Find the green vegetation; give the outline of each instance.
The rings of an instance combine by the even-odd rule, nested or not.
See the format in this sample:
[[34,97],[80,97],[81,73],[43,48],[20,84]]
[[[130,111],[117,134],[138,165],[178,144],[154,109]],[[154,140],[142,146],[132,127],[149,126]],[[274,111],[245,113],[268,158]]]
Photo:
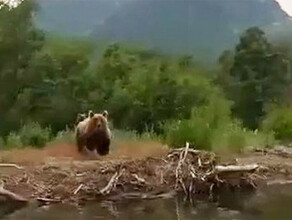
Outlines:
[[273,131],[275,135],[275,139],[276,138],[285,142],[291,143],[292,139],[292,110],[291,106],[287,106],[289,107],[277,107],[269,112],[268,113],[265,119],[262,124],[263,128],[263,130],[268,131]]
[[[218,60],[218,68],[208,68],[198,65],[191,56],[171,57],[147,50],[114,43],[101,50],[95,43],[80,39],[49,38],[41,31],[35,28],[32,17],[36,7],[31,1],[25,1],[18,8],[10,10],[4,6],[0,10],[0,126],[1,146],[12,147],[22,147],[26,146],[43,147],[47,142],[56,141],[74,142],[73,126],[78,112],[87,112],[89,108],[97,112],[107,109],[110,114],[111,126],[118,136],[145,139],[152,139],[164,141],[172,147],[182,147],[187,140],[193,147],[205,149],[238,151],[247,146],[272,146],[275,142],[275,138],[281,141],[291,141],[292,131],[291,107],[281,107],[280,103],[289,104],[289,89],[291,85],[291,51],[282,49],[269,43],[262,31],[257,28],[250,28],[244,33],[234,51],[225,51]],[[271,104],[278,106],[273,110],[267,110]]]
[[[6,147],[24,147],[28,146],[40,148],[45,146],[47,142],[51,141],[51,133],[50,129],[46,128],[42,128],[38,123],[29,123],[27,124],[22,126],[20,130],[16,133],[17,132],[12,132],[7,136],[6,141]],[[56,139],[60,138],[57,134]]]

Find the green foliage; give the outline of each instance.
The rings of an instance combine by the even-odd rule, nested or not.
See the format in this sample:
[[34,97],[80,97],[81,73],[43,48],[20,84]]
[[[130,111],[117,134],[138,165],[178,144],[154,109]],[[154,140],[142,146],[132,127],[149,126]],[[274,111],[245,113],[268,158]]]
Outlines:
[[225,52],[220,57],[219,62],[221,65],[221,69],[217,77],[217,82],[220,83],[225,90],[228,97],[234,100],[233,113],[243,121],[244,125],[255,130],[260,123],[261,118],[264,114],[264,107],[266,103],[280,99],[285,89],[291,82],[287,69],[286,58],[285,54],[279,53],[268,41],[263,31],[256,27],[248,29],[241,37],[239,43],[236,47],[233,59],[231,58],[233,53]]
[[110,113],[111,119],[115,128],[119,129],[134,130],[141,134],[149,129],[157,133],[161,133],[163,125],[167,120],[189,118],[193,107],[201,104],[205,102],[210,93],[218,93],[216,87],[211,83],[211,79],[205,76],[193,66],[184,66],[182,70],[180,65],[163,56],[156,55],[146,56],[139,51],[131,49],[126,49],[116,44],[109,47],[105,52],[103,57],[92,76],[90,82],[94,83],[89,87],[93,89],[89,92],[87,99],[94,110],[98,106],[98,110],[107,109]]
[[254,132],[246,129],[237,121],[231,118],[230,106],[230,102],[223,99],[217,99],[215,97],[210,99],[210,101],[207,105],[194,109],[191,119],[176,121],[166,124],[165,129],[167,143],[173,147],[181,147],[188,141],[192,147],[199,149],[204,149],[218,151],[229,151],[237,152],[241,151],[244,147],[249,146],[264,147],[274,145],[274,139],[273,134],[266,132],[267,133],[259,132]]
[[50,144],[59,143],[70,143],[74,144],[75,142],[75,132],[69,129],[64,130],[60,131],[56,134],[56,135],[52,140],[50,143]]
[[246,129],[237,121],[233,121],[233,122],[226,126],[213,132],[212,141],[212,149],[215,151],[239,152],[248,146],[253,147],[258,147],[263,148],[272,146],[276,143],[274,137],[273,133],[269,132],[257,131],[253,131]]
[[[33,14],[36,10],[36,6],[33,1],[24,1],[17,8],[11,9],[5,6],[0,9],[0,37],[1,41],[0,46],[0,103],[1,107],[0,114],[1,121],[0,130],[1,134],[8,134],[10,130],[14,129],[20,125],[19,121],[24,120],[21,116],[27,114],[17,114],[14,108],[15,104],[23,95],[27,97],[30,95],[30,91],[27,91],[27,87],[29,89],[30,85],[36,83],[30,72],[28,67],[32,58],[35,54],[38,51],[42,48],[44,41],[44,34],[33,26]],[[27,102],[20,101],[22,102],[17,105],[26,106]],[[29,105],[25,108],[29,109]]]
[[18,148],[23,146],[21,139],[21,137],[17,134],[13,132],[12,132],[7,136],[6,141],[5,148]]
[[31,123],[24,125],[19,131],[18,136],[19,134],[23,146],[30,146],[39,148],[44,147],[46,143],[50,140],[51,136],[51,132],[49,128],[43,128],[37,123]]
[[212,137],[215,131],[219,130],[224,128],[231,123],[230,112],[230,102],[224,99],[221,99],[217,97],[210,97],[208,104],[194,109],[191,118],[180,121],[175,121],[166,125],[165,127],[166,139],[169,145],[174,147],[183,146],[185,142],[189,142],[191,146],[194,146],[195,148],[212,149]]
[[264,131],[273,131],[277,139],[286,142],[291,142],[292,140],[292,110],[291,106],[287,107],[277,107],[268,112],[268,113],[263,121],[262,126]]

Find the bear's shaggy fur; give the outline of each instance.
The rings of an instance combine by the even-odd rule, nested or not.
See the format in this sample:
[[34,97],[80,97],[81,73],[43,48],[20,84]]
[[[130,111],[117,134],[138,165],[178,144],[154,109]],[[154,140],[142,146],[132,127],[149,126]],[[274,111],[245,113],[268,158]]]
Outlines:
[[107,111],[105,111],[101,114],[95,114],[91,111],[89,111],[88,117],[78,123],[76,127],[76,138],[78,150],[80,152],[88,151],[92,152],[96,150],[99,155],[107,155],[109,152],[110,141],[111,137],[111,133],[108,124],[108,115]]

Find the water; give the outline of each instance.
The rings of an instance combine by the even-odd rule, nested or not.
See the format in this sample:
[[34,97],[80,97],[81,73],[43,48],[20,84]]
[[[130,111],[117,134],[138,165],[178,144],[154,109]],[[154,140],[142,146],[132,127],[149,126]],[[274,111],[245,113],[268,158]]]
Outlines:
[[181,196],[169,199],[145,200],[136,200],[117,202],[111,202],[91,203],[79,208],[67,205],[59,204],[43,207],[30,206],[14,212],[4,218],[10,220],[52,220],[50,219],[58,220],[71,219],[69,220],[98,219],[123,219],[128,220],[135,219],[144,220],[148,219],[161,220],[167,219],[168,220],[213,219],[219,220],[247,219],[292,219],[292,185],[272,188],[267,191],[259,192],[253,195],[241,194],[234,194],[227,193],[220,197],[218,203],[212,203],[186,200]]

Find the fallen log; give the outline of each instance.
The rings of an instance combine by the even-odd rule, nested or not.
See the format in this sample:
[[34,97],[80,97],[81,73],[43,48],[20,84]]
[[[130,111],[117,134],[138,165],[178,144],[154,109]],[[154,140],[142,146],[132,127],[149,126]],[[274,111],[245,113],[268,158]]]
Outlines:
[[215,172],[217,173],[221,173],[238,172],[252,172],[259,168],[259,165],[255,164],[250,164],[252,165],[246,165],[242,166],[236,165],[231,165],[225,166],[219,165],[215,166]]

